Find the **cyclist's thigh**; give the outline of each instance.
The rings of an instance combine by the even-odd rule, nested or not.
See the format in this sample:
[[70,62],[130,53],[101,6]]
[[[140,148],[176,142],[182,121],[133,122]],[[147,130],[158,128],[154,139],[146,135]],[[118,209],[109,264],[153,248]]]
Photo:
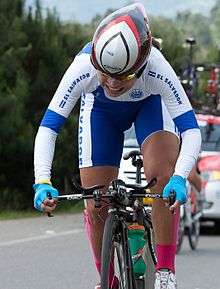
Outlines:
[[157,191],[161,191],[168,181],[174,172],[176,161],[178,157],[179,151],[179,140],[176,135],[166,131],[158,131],[153,134],[146,139],[145,140],[142,146],[142,152],[144,160],[144,169],[147,179],[152,179],[150,178],[156,177],[158,181],[157,184]]
[[168,179],[174,171],[175,164],[179,153],[179,140],[177,130],[174,123],[169,114],[164,104],[161,100],[160,96],[155,95],[149,97],[145,102],[142,108],[139,112],[135,122],[135,126],[137,138],[138,141],[141,146],[141,150],[144,158],[144,166],[145,174],[148,180],[153,177],[157,177],[158,181],[157,189],[161,190],[166,183]]
[[[115,124],[115,118],[108,106],[103,105],[93,98],[92,94],[86,96],[87,100],[81,108],[79,127],[79,163],[81,180],[83,186],[87,187],[99,184],[107,186],[113,179],[117,178],[118,170],[120,163],[123,148],[124,136],[123,129]],[[113,112],[116,110],[111,108]]]
[[[114,117],[109,108],[96,100],[92,94],[86,95],[86,100],[81,108],[79,122],[79,167],[82,168],[95,167],[99,166],[101,167],[106,166],[115,167],[119,167],[123,148],[124,136],[123,129],[116,125]],[[110,107],[113,111],[114,111],[114,108]]]
[[[82,185],[83,186],[88,187],[93,186],[98,184],[103,185],[108,186],[111,181],[117,178],[118,173],[118,169],[117,167],[105,166],[98,166],[94,167],[80,168],[80,174]],[[94,208],[94,204],[93,200],[88,200],[86,201],[87,207],[89,207]]]
[[87,187],[93,186],[98,184],[108,186],[110,182],[114,179],[116,179],[118,174],[118,169],[117,167],[105,166],[96,166],[94,167],[81,168],[80,170],[80,174],[82,185],[82,186]]

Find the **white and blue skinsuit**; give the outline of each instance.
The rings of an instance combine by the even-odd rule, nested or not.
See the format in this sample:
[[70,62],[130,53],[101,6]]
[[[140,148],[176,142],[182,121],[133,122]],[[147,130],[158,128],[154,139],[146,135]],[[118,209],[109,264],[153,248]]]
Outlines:
[[54,154],[56,138],[60,130],[79,98],[81,97],[81,104],[79,122],[79,167],[104,166],[119,166],[123,148],[124,132],[134,123],[137,139],[140,146],[143,144],[144,140],[157,131],[165,130],[181,136],[182,142],[181,150],[175,168],[175,173],[186,179],[200,152],[201,140],[200,131],[193,111],[189,101],[175,73],[160,51],[153,47],[150,54],[147,65],[140,78],[138,78],[130,90],[118,97],[110,97],[100,85],[96,71],[90,62],[91,44],[89,42],[76,57],[64,75],[48,107],[42,120],[36,137],[34,157],[35,171],[35,182],[51,178],[51,168]]

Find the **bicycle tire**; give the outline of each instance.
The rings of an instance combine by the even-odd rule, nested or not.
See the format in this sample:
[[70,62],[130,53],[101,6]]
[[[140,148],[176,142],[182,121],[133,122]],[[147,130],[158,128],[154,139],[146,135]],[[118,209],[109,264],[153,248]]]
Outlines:
[[155,240],[153,228],[151,221],[144,219],[144,223],[146,234],[145,236],[146,240],[145,256],[145,260],[147,267],[146,272],[144,278],[144,285],[142,284],[140,280],[138,284],[136,280],[137,288],[140,289],[142,288],[147,289],[152,289],[154,288],[155,278],[155,267],[157,263],[157,259],[155,251]]
[[187,230],[188,237],[190,246],[192,250],[196,250],[196,247],[197,249],[200,233],[200,221],[198,220],[194,220],[191,225]]
[[150,255],[152,259],[154,265],[156,266],[157,262],[157,259],[155,249],[155,242],[153,234],[154,234],[153,229],[154,228],[150,228],[152,229],[146,230],[147,234],[147,245],[149,249]]
[[113,289],[109,283],[109,272],[110,262],[112,262],[112,257],[114,259],[115,270],[118,265],[119,273],[115,272],[116,277],[118,278],[119,284],[119,289],[135,289],[135,282],[132,269],[131,256],[129,247],[127,239],[127,229],[119,219],[113,212],[109,214],[106,220],[104,230],[102,245],[102,256],[101,260],[102,264],[101,269],[101,289]]
[[184,217],[180,217],[179,225],[178,230],[177,242],[177,246],[176,253],[178,254],[180,252],[182,245],[184,237],[185,231],[185,222]]

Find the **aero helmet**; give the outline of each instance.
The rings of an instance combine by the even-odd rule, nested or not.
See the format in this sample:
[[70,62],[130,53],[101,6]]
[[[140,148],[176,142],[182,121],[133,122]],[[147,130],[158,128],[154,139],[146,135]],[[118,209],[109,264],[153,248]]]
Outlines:
[[92,48],[91,61],[95,68],[113,77],[119,77],[128,76],[132,74],[137,74],[140,69],[144,66],[150,53],[152,43],[152,39],[147,16],[143,5],[139,3],[136,3],[122,8],[107,16],[99,25],[94,35],[92,43]]

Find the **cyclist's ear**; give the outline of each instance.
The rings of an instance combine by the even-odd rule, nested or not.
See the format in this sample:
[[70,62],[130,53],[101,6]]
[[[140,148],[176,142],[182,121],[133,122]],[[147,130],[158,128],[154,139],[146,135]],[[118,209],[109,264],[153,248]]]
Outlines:
[[162,43],[161,39],[159,39],[152,37],[152,45],[156,48],[161,51],[162,50],[162,46],[161,43]]

